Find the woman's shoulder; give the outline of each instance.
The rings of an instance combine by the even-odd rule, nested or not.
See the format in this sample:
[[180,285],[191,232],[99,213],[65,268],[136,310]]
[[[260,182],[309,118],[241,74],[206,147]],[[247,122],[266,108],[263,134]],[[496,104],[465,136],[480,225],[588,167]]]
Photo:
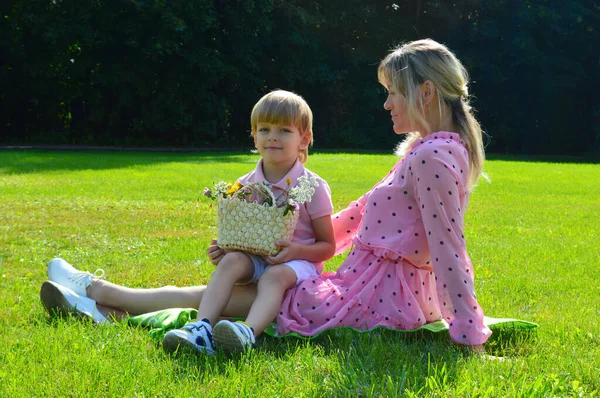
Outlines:
[[469,165],[469,156],[464,144],[458,135],[453,133],[447,133],[438,135],[433,134],[422,139],[412,149],[408,155],[409,168],[413,177],[418,181],[424,178],[432,183],[444,180],[445,171],[449,172],[451,177],[455,180],[457,184],[464,186],[468,185]]
[[426,164],[427,160],[436,160],[444,163],[457,162],[468,160],[468,153],[466,149],[465,144],[458,134],[446,132],[437,132],[417,140],[414,143],[407,154],[409,158],[413,158],[413,161]]

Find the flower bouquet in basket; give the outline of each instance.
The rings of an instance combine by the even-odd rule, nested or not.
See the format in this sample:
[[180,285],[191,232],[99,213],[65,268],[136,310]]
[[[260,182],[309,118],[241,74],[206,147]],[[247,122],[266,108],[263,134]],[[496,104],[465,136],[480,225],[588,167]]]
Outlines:
[[303,176],[298,178],[298,185],[290,188],[291,178],[286,180],[288,187],[276,198],[267,182],[253,182],[243,186],[239,181],[233,184],[220,181],[212,189],[204,188],[204,195],[218,201],[218,237],[219,247],[231,250],[239,250],[264,256],[277,254],[281,249],[274,243],[279,240],[291,240],[293,235],[299,214],[298,209],[300,204],[310,201],[315,189],[319,185],[316,179]]

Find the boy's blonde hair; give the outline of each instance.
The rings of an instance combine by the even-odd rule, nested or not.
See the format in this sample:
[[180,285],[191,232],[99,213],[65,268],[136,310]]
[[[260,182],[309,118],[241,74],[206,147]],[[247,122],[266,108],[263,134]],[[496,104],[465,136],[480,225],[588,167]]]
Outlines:
[[[252,111],[251,116],[251,122],[252,136],[255,137],[257,132],[257,126],[260,122],[276,124],[282,124],[296,127],[302,136],[309,135],[309,145],[313,145],[313,132],[312,128],[313,120],[313,114],[307,102],[300,96],[294,93],[283,90],[276,90],[265,95],[257,102]],[[298,158],[302,163],[306,163],[308,156],[308,146],[299,151]]]
[[[485,157],[482,139],[482,131],[480,125],[473,115],[473,111],[469,103],[468,82],[468,74],[465,68],[452,52],[445,46],[431,39],[425,39],[407,43],[394,49],[381,62],[378,68],[378,79],[385,87],[389,86],[406,98],[409,121],[413,127],[418,124],[430,128],[419,108],[423,109],[422,97],[420,91],[420,85],[428,80],[432,82],[436,89],[441,118],[443,110],[442,101],[451,109],[452,119],[458,131],[459,136],[465,141],[470,163],[470,171],[468,183],[469,190],[475,185],[482,172]],[[405,155],[406,150],[414,141],[420,137],[420,133],[412,132],[397,149],[396,153],[401,156]]]

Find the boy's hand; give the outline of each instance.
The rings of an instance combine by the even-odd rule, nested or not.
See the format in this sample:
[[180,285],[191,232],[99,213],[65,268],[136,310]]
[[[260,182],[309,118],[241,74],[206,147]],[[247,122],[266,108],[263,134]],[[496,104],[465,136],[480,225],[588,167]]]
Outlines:
[[224,250],[219,247],[218,244],[217,240],[213,239],[212,241],[211,239],[211,244],[207,249],[207,254],[211,263],[215,265],[217,265],[221,260],[225,254],[226,254]]
[[269,256],[265,257],[265,260],[268,264],[273,265],[284,263],[299,258],[298,250],[299,246],[289,241],[279,241],[275,244],[283,249],[275,256]]

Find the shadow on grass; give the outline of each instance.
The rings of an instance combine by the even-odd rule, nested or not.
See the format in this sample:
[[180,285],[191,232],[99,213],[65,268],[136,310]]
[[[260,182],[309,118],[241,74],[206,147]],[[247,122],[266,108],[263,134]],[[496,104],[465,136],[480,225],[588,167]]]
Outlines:
[[527,356],[533,353],[538,340],[537,328],[531,329],[517,329],[509,326],[503,327],[502,326],[494,328],[492,336],[488,340],[485,346],[486,354],[509,358],[514,357]]
[[[42,150],[36,149],[0,150],[0,174],[17,174],[67,170],[71,171],[82,170],[93,170],[114,169],[176,162],[189,163],[243,163],[254,164],[258,156],[252,156],[249,150],[224,151],[216,150],[207,151],[155,149],[124,149],[88,150],[84,149],[74,150]],[[586,157],[529,156],[499,155],[491,154],[486,157],[491,160],[518,162],[530,162],[588,164],[600,164],[600,158]],[[337,153],[354,154],[363,154],[367,152],[358,150],[336,151],[319,150],[311,153],[316,154],[333,154]],[[389,151],[367,151],[372,154],[390,155]]]
[[487,154],[486,157],[487,160],[516,162],[537,163],[547,163],[570,164],[600,164],[600,156],[584,156],[580,157],[568,156],[555,156],[533,155],[525,156],[501,154]]
[[[383,329],[364,333],[348,330],[332,330],[313,340],[286,339],[266,340],[265,348],[273,351],[277,356],[285,357],[299,346],[313,347],[324,356],[333,356],[339,363],[342,371],[330,376],[338,379],[332,384],[335,390],[326,392],[333,396],[353,396],[372,395],[373,390],[368,390],[376,385],[375,393],[385,396],[402,396],[405,388],[418,395],[422,393],[434,391],[451,391],[457,379],[461,377],[466,361],[479,360],[479,356],[466,349],[464,346],[452,344],[448,334],[425,331],[406,333]],[[487,356],[503,357],[509,360],[529,354],[536,339],[536,332],[511,329],[495,330],[494,339],[490,339],[486,345]]]
[[[149,148],[51,147],[40,148],[36,147],[0,147],[0,174],[24,173],[45,171],[62,170],[107,169],[175,162],[204,163],[232,163],[236,162],[253,163],[257,160],[250,156],[250,149],[238,149],[232,150],[192,148]],[[584,156],[580,157],[566,156],[487,154],[487,159],[502,161],[539,163],[600,164],[600,156]],[[391,151],[363,150],[358,149],[336,150],[316,150],[312,149],[310,154],[359,154],[390,155]]]
[[[260,361],[265,361],[284,364],[295,363],[302,367],[316,366],[314,372],[304,374],[303,378],[312,379],[313,385],[323,385],[323,377],[328,379],[323,393],[327,396],[350,396],[377,395],[390,396],[401,395],[405,388],[417,394],[429,391],[449,391],[462,374],[465,363],[471,360],[479,360],[479,356],[458,345],[452,344],[447,333],[433,333],[425,330],[412,333],[399,333],[391,330],[379,329],[366,333],[343,329],[326,331],[314,339],[308,340],[297,338],[275,338],[263,335],[258,338],[256,350],[246,354],[225,354],[220,351],[213,357],[202,356],[192,353],[183,353],[174,357],[182,377],[198,371],[213,371],[223,375],[227,374],[229,365],[245,366],[253,361],[255,355],[260,354]],[[486,355],[514,359],[531,353],[537,334],[531,330],[518,330],[506,328],[496,330],[486,345]],[[323,366],[323,372],[318,370]]]
[[20,174],[59,171],[98,170],[115,169],[177,162],[182,163],[219,163],[223,164],[230,163],[247,163],[253,165],[257,162],[257,156],[253,156],[249,152],[199,152],[195,153],[135,152],[82,151],[37,151],[0,151],[0,174]]
[[[425,330],[411,332],[390,330],[382,328],[372,330],[368,332],[357,331],[349,328],[327,330],[314,339],[308,340],[294,337],[276,338],[265,336],[260,336],[260,347],[267,349],[273,348],[277,349],[284,346],[301,342],[318,345],[327,350],[332,348],[337,350],[345,345],[350,346],[357,343],[364,344],[375,341],[379,342],[386,341],[392,345],[401,344],[418,346],[431,344],[442,346],[446,349],[454,348],[462,352],[469,353],[464,346],[452,343],[448,333],[442,332],[437,333]],[[485,345],[486,354],[505,357],[529,355],[531,346],[537,342],[537,328],[527,329],[520,329],[510,326],[500,326],[494,325],[493,333]]]
[[[300,347],[315,352],[320,356],[332,358],[332,362],[338,364],[337,371],[331,371],[326,378],[332,379],[326,391],[327,396],[402,396],[405,388],[417,394],[427,389],[447,389],[460,374],[461,360],[465,353],[451,345],[446,335],[425,332],[401,333],[383,329],[378,329],[365,333],[348,330],[332,330],[322,334],[313,340],[285,339],[290,341],[283,342],[279,338],[274,346],[269,348],[277,356],[285,357]],[[313,376],[316,385],[320,382],[318,373]],[[430,383],[439,384],[432,388]]]

